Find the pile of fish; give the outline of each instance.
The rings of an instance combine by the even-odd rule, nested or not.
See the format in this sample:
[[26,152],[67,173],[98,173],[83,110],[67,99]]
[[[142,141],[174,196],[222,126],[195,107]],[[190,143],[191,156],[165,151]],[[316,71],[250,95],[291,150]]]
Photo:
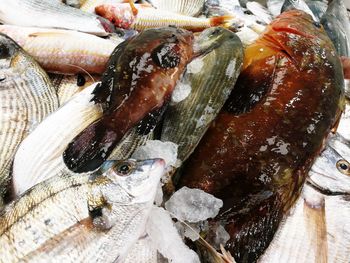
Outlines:
[[258,0],[151,0],[147,1],[111,0],[0,0],[0,144],[0,262],[134,262],[145,263],[168,262],[190,263],[205,262],[225,263],[278,262],[350,262],[350,56],[350,21],[344,0]]

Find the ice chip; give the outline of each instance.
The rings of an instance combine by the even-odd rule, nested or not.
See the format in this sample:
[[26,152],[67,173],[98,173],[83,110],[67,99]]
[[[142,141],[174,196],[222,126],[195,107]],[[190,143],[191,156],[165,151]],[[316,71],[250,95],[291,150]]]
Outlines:
[[187,221],[193,223],[206,220],[209,218],[214,218],[218,213],[223,204],[222,200],[216,198],[212,195],[198,189],[191,189],[187,187],[183,187],[172,195],[170,199],[165,203],[165,208],[174,216],[181,221]]
[[229,234],[222,225],[219,225],[216,229],[215,233],[214,244],[211,244],[217,249],[219,249],[221,244],[222,245],[225,246],[227,242],[230,238],[230,236]]
[[157,190],[155,198],[155,203],[157,206],[161,206],[161,205],[163,202],[163,195],[162,184],[160,184],[162,183],[158,184]]
[[186,246],[180,236],[168,212],[162,208],[158,207],[153,207],[150,216],[146,225],[146,231],[150,238],[153,244],[161,254],[169,260],[169,262],[176,263],[199,263],[200,261],[198,255],[193,251]]
[[173,103],[177,103],[182,101],[188,97],[188,96],[191,92],[191,86],[188,84],[184,83],[180,81],[176,86],[172,94],[171,101]]
[[157,140],[148,140],[144,146],[141,146],[133,153],[132,158],[139,160],[143,160],[157,158],[161,158],[165,160],[167,166],[175,166],[177,159],[177,155],[178,145],[175,144],[171,142],[164,142]]
[[195,241],[199,239],[200,229],[196,224],[186,225],[179,221],[175,223],[175,225],[181,237],[184,239],[185,237],[191,239],[189,240]]

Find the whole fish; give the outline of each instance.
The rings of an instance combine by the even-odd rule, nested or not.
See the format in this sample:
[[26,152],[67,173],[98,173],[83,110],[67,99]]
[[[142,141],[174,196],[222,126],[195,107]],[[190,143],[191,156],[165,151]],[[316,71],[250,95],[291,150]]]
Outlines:
[[337,51],[340,56],[350,57],[350,23],[345,6],[343,0],[332,0],[329,5],[326,12],[322,18],[321,17],[321,22],[325,29],[328,35],[332,41]]
[[187,63],[192,59],[193,53],[192,43],[194,34],[185,30],[172,27],[153,29],[146,30],[118,46],[113,53],[109,62],[108,69],[102,77],[102,83],[96,88],[94,101],[105,103],[104,116],[93,123],[71,141],[64,153],[64,161],[70,170],[77,172],[83,172],[95,170],[106,160],[116,145],[131,128],[138,127],[139,135],[145,135],[150,133],[157,123],[165,108],[177,81],[181,75]]
[[37,60],[44,69],[49,72],[65,74],[87,73],[96,74],[101,74],[105,71],[108,60],[115,47],[124,40],[120,38],[118,43],[113,42],[90,34],[68,30],[48,29],[40,28],[22,27],[7,25],[0,25],[0,32],[6,34],[12,38],[26,51]]
[[10,168],[16,151],[20,143],[44,118],[58,107],[58,98],[49,78],[43,69],[19,46],[10,38],[0,33],[0,131],[0,194],[0,200],[6,189],[7,185],[10,179]]
[[185,161],[195,148],[211,123],[219,112],[227,99],[240,73],[243,61],[243,51],[242,44],[238,37],[230,31],[219,27],[205,29],[195,41],[196,47],[204,52],[204,55],[196,58],[191,63],[187,65],[187,69],[176,88],[189,89],[189,95],[179,102],[174,101],[175,90],[172,101],[165,114],[162,127],[161,141],[170,141],[178,145],[178,159]]
[[114,28],[108,21],[95,15],[86,13],[78,9],[66,5],[58,1],[44,0],[2,0],[0,7],[0,19],[1,23],[22,26],[28,26],[50,28],[70,29],[84,32],[98,35],[105,36],[110,32],[113,32]]
[[94,76],[90,76],[81,74],[73,75],[66,75],[50,74],[50,78],[52,82],[52,83],[56,90],[59,98],[60,104],[61,105],[62,105],[68,101],[76,94],[88,87],[92,85],[94,83],[100,81],[100,77],[95,75]]
[[4,208],[0,214],[0,244],[3,250],[0,256],[0,262],[123,262],[129,251],[143,233],[145,229],[146,222],[152,207],[159,182],[164,170],[165,163],[161,158],[152,160],[138,161],[133,160],[108,162],[98,171],[91,175],[83,174],[72,176],[65,174],[54,177],[35,186]]
[[276,234],[274,239],[267,250],[259,261],[261,263],[281,262],[302,263],[312,263],[327,262],[332,263],[347,262],[350,257],[350,250],[348,246],[350,239],[349,223],[350,209],[350,203],[348,199],[350,192],[350,144],[343,139],[339,134],[333,134],[327,141],[326,147],[314,163],[312,167],[300,198],[287,216]]
[[146,4],[138,4],[132,5],[125,3],[120,4],[106,4],[95,7],[95,13],[109,20],[117,27],[128,29],[134,29],[140,31],[149,28],[153,28],[170,26],[174,26],[193,31],[201,31],[206,28],[223,25],[224,25],[233,18],[230,16],[223,16],[208,18],[199,18],[183,15],[163,10],[160,11]]
[[102,116],[102,106],[90,101],[94,96],[92,93],[97,83],[95,83],[77,94],[53,113],[49,116],[34,129],[28,137],[23,140],[19,147],[14,159],[12,175],[12,182],[14,191],[14,195],[18,196],[33,186],[45,180],[63,172],[69,173],[69,171],[63,162],[62,155],[69,142],[78,134],[93,122]]
[[295,202],[298,197],[312,163],[322,146],[323,141],[340,114],[343,96],[343,76],[340,61],[331,42],[322,28],[313,23],[312,17],[299,10],[286,11],[270,24],[264,34],[253,44],[246,48],[243,70],[224,108],[212,124],[196,149],[183,168],[183,174],[180,180],[179,187],[199,188],[223,200],[224,206],[215,221],[219,221],[230,235],[227,247],[238,262],[255,262],[270,242],[283,216]]

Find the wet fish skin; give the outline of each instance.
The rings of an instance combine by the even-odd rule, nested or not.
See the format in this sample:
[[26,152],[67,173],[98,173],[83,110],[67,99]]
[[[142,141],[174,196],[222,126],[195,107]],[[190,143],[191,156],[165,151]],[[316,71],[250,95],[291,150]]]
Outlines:
[[201,31],[206,28],[217,26],[223,26],[233,18],[229,16],[224,16],[208,18],[199,18],[183,15],[163,10],[160,12],[156,9],[148,5],[135,4],[136,12],[129,4],[124,3],[120,4],[106,4],[95,7],[95,13],[111,21],[116,27],[127,29],[133,29],[140,31],[150,28],[154,28],[170,26],[175,26],[193,31]]
[[281,13],[285,12],[286,11],[295,9],[303,11],[311,15],[314,21],[319,21],[315,16],[308,6],[305,2],[304,0],[285,0],[283,4],[281,9]]
[[[184,186],[203,189],[224,201],[224,206],[216,220],[224,224],[231,237],[227,247],[238,262],[255,262],[271,241],[284,215],[296,201],[315,157],[321,149],[323,141],[340,114],[343,96],[343,76],[340,61],[331,42],[322,28],[314,24],[310,16],[299,10],[286,11],[270,24],[262,36],[245,50],[245,59],[242,72],[224,108],[209,128],[195,151],[185,164],[178,188]],[[324,90],[325,83],[330,83]]]
[[189,16],[196,16],[200,14],[206,1],[204,0],[166,0],[168,1],[160,0],[150,0],[149,2],[157,9],[162,10],[169,11]]
[[[44,0],[2,0],[2,3],[0,7],[0,19],[1,23],[22,26],[28,26],[50,28],[70,29],[84,32],[98,35],[105,36],[110,32],[114,32],[114,27],[106,20],[93,14],[89,14],[77,9],[56,1]],[[33,19],[34,16],[37,19]]]
[[82,172],[91,171],[99,167],[108,157],[116,145],[131,128],[137,127],[140,135],[147,135],[155,126],[164,111],[175,85],[186,65],[192,58],[193,50],[192,46],[193,36],[191,32],[173,27],[153,29],[146,30],[119,45],[113,53],[109,62],[108,69],[102,77],[102,83],[96,88],[94,101],[105,105],[103,118],[93,123],[71,141],[63,155],[64,161],[68,168],[75,172]]
[[[240,72],[243,61],[243,49],[242,44],[238,37],[233,33],[223,28],[214,27],[204,30],[195,41],[195,45],[198,53],[204,53],[203,56],[198,57],[189,64],[186,71],[183,76],[180,85],[190,85],[191,93],[184,100],[177,103],[171,103],[167,110],[163,120],[161,140],[166,141],[170,141],[179,145],[177,158],[184,162],[195,148],[211,123],[219,112],[229,95],[235,83]],[[190,68],[195,67],[195,69]]]
[[321,19],[321,23],[324,27],[328,35],[332,41],[337,51],[340,56],[350,57],[350,23],[345,6],[343,0],[333,0],[329,5],[325,13]]
[[10,179],[10,168],[16,151],[20,143],[44,118],[58,107],[58,98],[49,78],[43,69],[24,51],[10,38],[0,33],[0,103],[1,107],[0,114],[0,142],[1,146],[0,153],[0,196],[3,195]]
[[78,73],[102,74],[105,71],[108,60],[115,47],[124,40],[119,38],[119,42],[114,42],[100,38],[90,34],[68,30],[62,30],[46,28],[22,27],[7,25],[0,25],[0,32],[6,34],[15,40],[26,51],[37,60],[42,67],[47,71],[53,73],[68,74],[72,75]]
[[161,159],[138,161],[133,160],[108,162],[97,172],[91,175],[83,174],[74,176],[62,175],[55,177],[33,187],[18,199],[8,205],[0,214],[0,244],[4,250],[0,257],[0,262],[47,262],[52,260],[70,262],[115,262],[115,260],[123,261],[127,255],[128,251],[143,233],[148,215],[152,207],[156,191],[160,178],[164,171],[165,162]]

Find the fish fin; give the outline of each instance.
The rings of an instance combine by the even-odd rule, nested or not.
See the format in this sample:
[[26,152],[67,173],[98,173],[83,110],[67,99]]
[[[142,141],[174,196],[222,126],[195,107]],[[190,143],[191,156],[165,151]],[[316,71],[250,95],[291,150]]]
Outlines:
[[112,130],[104,125],[103,121],[106,121],[102,118],[103,119],[98,120],[91,124],[71,141],[68,145],[63,154],[63,160],[67,167],[72,171],[78,173],[88,172],[98,169],[108,157],[114,148],[120,138],[117,133]]
[[138,124],[136,130],[139,135],[147,135],[156,127],[163,115],[167,107],[165,105],[160,108],[154,110],[148,113]]
[[223,16],[219,16],[210,18],[210,22],[211,26],[215,27],[216,26],[227,26],[230,20],[231,20],[235,17],[229,15],[225,15]]
[[135,5],[133,1],[131,0],[128,1],[129,3],[134,16],[136,16],[138,14],[138,10]]

